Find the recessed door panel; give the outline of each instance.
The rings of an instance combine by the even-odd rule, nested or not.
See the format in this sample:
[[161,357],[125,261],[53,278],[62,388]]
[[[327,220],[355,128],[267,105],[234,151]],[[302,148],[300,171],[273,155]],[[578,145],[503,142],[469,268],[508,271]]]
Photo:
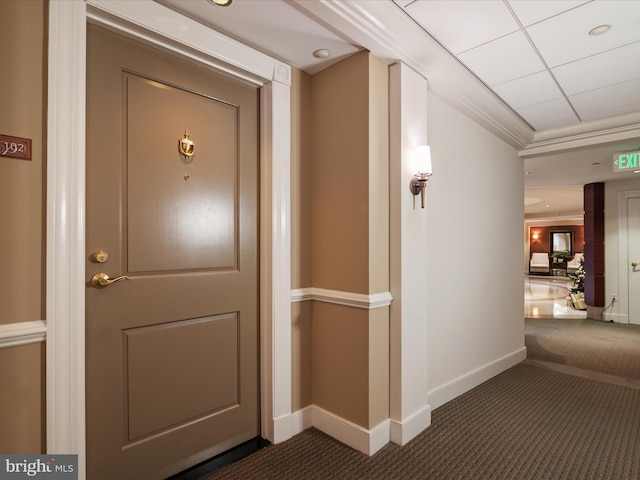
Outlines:
[[174,429],[181,428],[206,416],[212,416],[239,405],[238,374],[240,370],[238,363],[238,318],[236,313],[206,318],[130,329],[123,332],[123,350],[125,354],[125,391],[124,404],[127,438],[125,443],[139,440],[145,437],[170,433]]
[[[127,226],[128,272],[144,272],[199,269],[231,269],[236,267],[237,238],[236,217],[238,157],[238,106],[212,98],[125,72],[124,79],[127,125]],[[194,144],[193,156],[181,155],[178,145],[185,132]],[[161,120],[149,123],[149,118]]]

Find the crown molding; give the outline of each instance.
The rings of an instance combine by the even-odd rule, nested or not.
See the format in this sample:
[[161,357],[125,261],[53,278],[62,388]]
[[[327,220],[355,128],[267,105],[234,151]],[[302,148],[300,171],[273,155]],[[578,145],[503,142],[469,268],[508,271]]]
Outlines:
[[[404,63],[428,80],[429,90],[442,98],[516,149],[522,149],[533,139],[534,130],[512,110],[483,83],[456,60],[453,56],[391,0],[365,2],[354,0],[320,0],[316,1],[294,0],[296,5],[324,24],[329,26],[354,43],[364,47],[377,57],[390,64],[398,62]],[[384,18],[384,22],[376,21]]]
[[582,122],[574,125],[536,132],[532,142],[519,152],[520,157],[525,157],[596,145],[600,144],[630,140],[640,138],[640,112],[635,112],[618,116]]

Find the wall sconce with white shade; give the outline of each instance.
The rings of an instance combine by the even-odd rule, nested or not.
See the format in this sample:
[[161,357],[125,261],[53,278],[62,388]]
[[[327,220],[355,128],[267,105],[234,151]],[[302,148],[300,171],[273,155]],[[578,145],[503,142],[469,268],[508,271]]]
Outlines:
[[412,168],[415,173],[410,182],[410,190],[414,197],[414,209],[415,207],[415,198],[419,193],[421,196],[421,205],[424,209],[424,202],[426,183],[428,181],[428,177],[432,175],[432,164],[431,160],[430,147],[426,145],[420,145],[411,153],[410,162]]

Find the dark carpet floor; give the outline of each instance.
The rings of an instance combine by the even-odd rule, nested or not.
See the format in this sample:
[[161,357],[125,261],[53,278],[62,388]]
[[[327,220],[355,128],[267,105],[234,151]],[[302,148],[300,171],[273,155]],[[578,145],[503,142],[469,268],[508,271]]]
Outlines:
[[536,479],[571,480],[640,479],[640,390],[571,375],[526,364],[520,364],[435,410],[432,415],[432,425],[403,448],[390,443],[370,458],[312,428],[283,443],[266,448],[210,477],[211,480],[285,479],[310,480],[341,479],[399,480],[412,479]]

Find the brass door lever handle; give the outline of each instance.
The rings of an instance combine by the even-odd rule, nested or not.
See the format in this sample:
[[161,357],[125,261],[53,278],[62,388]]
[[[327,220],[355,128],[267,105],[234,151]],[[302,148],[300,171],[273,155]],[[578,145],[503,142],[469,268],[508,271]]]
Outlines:
[[636,267],[638,264],[637,262],[632,262],[631,265],[632,267]]
[[91,281],[91,285],[95,288],[103,288],[111,284],[121,280],[127,280],[130,278],[125,275],[116,277],[111,279],[107,274],[103,273],[98,273],[92,277]]

